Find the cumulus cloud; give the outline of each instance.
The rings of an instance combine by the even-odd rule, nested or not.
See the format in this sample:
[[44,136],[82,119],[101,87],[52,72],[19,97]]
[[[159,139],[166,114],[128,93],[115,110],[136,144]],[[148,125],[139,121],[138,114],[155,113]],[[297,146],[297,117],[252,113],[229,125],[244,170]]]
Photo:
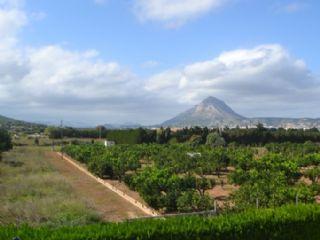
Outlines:
[[17,8],[9,8],[9,3],[5,2],[0,2],[0,43],[3,48],[4,44],[12,44],[15,42],[17,33],[21,28],[22,26],[26,25],[27,21],[27,17],[25,13],[19,9]]
[[177,27],[182,25],[188,21],[195,18],[199,16],[207,13],[221,6],[227,0],[134,0],[134,8],[135,12],[141,21],[155,21],[163,23],[167,27]]
[[[289,54],[289,52],[281,46],[276,45],[263,45],[250,49],[240,49],[223,53],[212,60],[194,63],[181,68],[173,69],[157,74],[151,77],[146,84],[145,89],[155,93],[165,93],[165,96],[177,100],[182,103],[188,103],[193,104],[210,95],[216,96],[229,101],[236,105],[240,103],[239,108],[243,110],[249,109],[243,105],[249,104],[252,109],[273,109],[272,115],[279,114],[281,106],[289,106],[293,104],[309,103],[310,110],[318,105],[320,89],[320,80],[311,73],[303,60],[295,58]],[[262,110],[259,114],[263,114]]]
[[30,113],[36,109],[45,112],[63,112],[77,115],[84,110],[91,112],[83,117],[88,117],[95,112],[105,116],[109,115],[111,120],[116,120],[124,112],[123,116],[135,115],[134,110],[145,102],[152,103],[145,100],[149,97],[138,90],[143,88],[141,82],[132,71],[116,62],[108,62],[101,59],[97,51],[91,50],[79,52],[70,50],[58,45],[53,45],[34,48],[17,44],[19,30],[29,21],[28,17],[17,2],[2,1],[0,7],[0,108],[9,111],[24,111],[31,108]]
[[117,99],[136,95],[131,89],[136,89],[139,82],[131,71],[115,62],[105,62],[96,57],[94,51],[80,52],[75,52],[67,50],[59,46],[46,46],[41,48],[29,49],[18,52],[13,52],[4,59],[0,56],[0,88],[4,94],[1,103],[5,104],[13,99],[26,105],[50,106],[57,104],[63,104],[64,108],[68,106],[109,103]]
[[[319,77],[314,76],[310,71],[304,61],[293,56],[283,47],[276,44],[259,46],[249,49],[239,49],[222,53],[213,59],[167,70],[154,75],[145,80],[135,74],[129,69],[116,62],[104,61],[96,50],[80,51],[72,51],[64,47],[56,45],[37,47],[25,47],[21,44],[17,44],[18,34],[22,27],[29,23],[28,15],[22,10],[20,1],[0,0],[0,104],[1,114],[8,113],[31,120],[36,116],[42,119],[57,117],[69,118],[73,121],[83,121],[99,123],[106,122],[136,121],[144,123],[158,123],[210,95],[223,99],[242,114],[250,116],[295,116],[291,113],[309,116],[313,113],[317,113],[320,89]],[[155,61],[148,64],[155,65]]]

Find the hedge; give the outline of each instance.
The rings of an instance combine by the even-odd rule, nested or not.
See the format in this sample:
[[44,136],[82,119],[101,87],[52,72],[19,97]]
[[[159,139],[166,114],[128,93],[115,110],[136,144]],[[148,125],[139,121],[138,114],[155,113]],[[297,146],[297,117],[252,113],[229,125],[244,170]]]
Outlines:
[[299,239],[317,240],[320,239],[320,205],[289,205],[273,209],[269,209],[249,210],[242,213],[223,215],[216,217],[179,217],[163,219],[158,219],[138,220],[129,222],[117,223],[110,223],[82,226],[55,228],[51,228],[44,226],[35,228],[28,226],[4,226],[0,227],[0,239],[6,240],[18,236],[22,240],[90,240],[101,240],[108,239],[113,240],[128,239],[138,239],[142,240],[147,239],[162,240],[166,239],[175,240],[193,240],[198,239],[205,240],[209,239],[222,240],[233,239],[246,240],[257,239],[261,240],[286,239],[294,240]]

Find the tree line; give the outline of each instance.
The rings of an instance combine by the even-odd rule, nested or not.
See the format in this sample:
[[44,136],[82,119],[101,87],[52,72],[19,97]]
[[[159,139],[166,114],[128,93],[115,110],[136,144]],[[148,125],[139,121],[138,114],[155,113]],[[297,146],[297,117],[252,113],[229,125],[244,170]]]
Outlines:
[[258,124],[256,128],[236,128],[212,129],[197,127],[185,128],[174,131],[170,128],[148,129],[144,128],[132,129],[107,129],[103,126],[95,128],[84,129],[51,127],[47,128],[46,131],[47,135],[51,138],[56,139],[63,137],[78,138],[105,138],[114,141],[119,144],[130,144],[153,143],[163,144],[172,143],[181,143],[190,142],[194,144],[206,144],[207,136],[211,133],[218,133],[224,140],[227,144],[232,143],[240,145],[264,145],[270,143],[282,143],[286,142],[299,143],[303,143],[307,141],[320,142],[320,132],[317,128],[309,129],[285,129],[281,128],[277,129],[267,129],[262,124]]

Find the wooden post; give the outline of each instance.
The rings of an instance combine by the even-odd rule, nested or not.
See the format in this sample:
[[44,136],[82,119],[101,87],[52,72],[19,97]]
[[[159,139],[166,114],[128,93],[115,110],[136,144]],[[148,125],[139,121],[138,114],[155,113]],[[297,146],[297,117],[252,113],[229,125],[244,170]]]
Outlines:
[[256,208],[259,208],[259,200],[260,199],[256,198]]

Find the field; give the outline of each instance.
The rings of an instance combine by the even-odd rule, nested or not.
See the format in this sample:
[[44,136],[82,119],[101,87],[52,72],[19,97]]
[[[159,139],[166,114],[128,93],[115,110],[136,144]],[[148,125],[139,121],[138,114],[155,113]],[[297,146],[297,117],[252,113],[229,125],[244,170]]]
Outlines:
[[57,225],[73,225],[93,223],[99,221],[99,216],[87,202],[76,195],[67,181],[45,159],[45,149],[33,147],[20,147],[12,150],[11,152],[3,154],[3,158],[0,164],[0,174],[1,178],[0,187],[1,191],[0,200],[0,222],[3,224],[15,223],[16,224],[28,223],[34,225],[42,224]]
[[0,163],[0,188],[1,192],[0,199],[0,224],[20,224],[27,223],[33,225],[82,225],[97,222],[102,220],[113,221],[117,221],[132,217],[143,216],[143,213],[128,204],[116,195],[102,187],[95,182],[78,172],[72,167],[67,165],[60,159],[48,153],[51,149],[44,147],[36,147],[29,146],[25,147],[16,147],[9,152],[3,153],[3,157]]
[[[0,165],[0,189],[2,193],[0,197],[0,239],[9,239],[17,235],[23,239],[206,239],[302,239],[318,239],[320,234],[317,226],[320,222],[320,209],[318,204],[320,192],[320,145],[309,141],[302,143],[267,143],[258,145],[227,143],[214,132],[211,144],[201,143],[199,136],[183,142],[136,144],[118,144],[114,146],[104,147],[103,140],[86,138],[69,138],[59,139],[20,137],[13,140],[14,149],[4,148]],[[136,219],[147,215],[140,209],[126,200],[122,194],[118,195],[84,172],[75,167],[74,162],[138,201],[151,207],[164,216],[159,219]],[[197,212],[208,211],[217,210],[218,216],[197,216]],[[74,159],[72,164],[62,158],[55,151],[60,151]],[[176,214],[191,213],[196,216],[184,216],[171,217]]]

